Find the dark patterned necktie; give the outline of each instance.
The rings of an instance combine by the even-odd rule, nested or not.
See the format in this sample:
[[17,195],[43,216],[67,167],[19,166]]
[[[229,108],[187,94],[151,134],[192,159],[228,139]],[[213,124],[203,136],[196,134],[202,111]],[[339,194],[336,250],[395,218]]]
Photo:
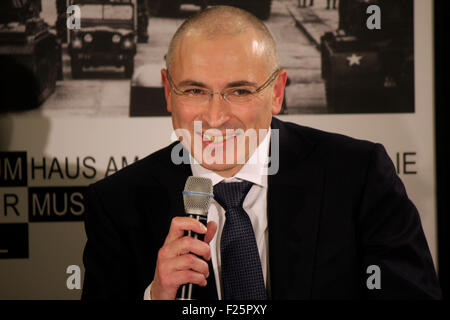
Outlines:
[[253,183],[245,181],[229,183],[222,182],[214,186],[214,196],[216,201],[225,209],[226,215],[225,224],[222,233],[220,246],[221,248],[221,266],[223,293],[224,300],[263,300],[267,299],[261,263],[254,233],[250,218],[243,208],[243,202]]

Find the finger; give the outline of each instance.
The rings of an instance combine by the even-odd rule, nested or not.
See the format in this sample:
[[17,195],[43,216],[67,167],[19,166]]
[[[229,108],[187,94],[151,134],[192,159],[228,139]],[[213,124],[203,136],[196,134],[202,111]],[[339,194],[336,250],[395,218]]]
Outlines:
[[208,244],[203,241],[194,238],[192,237],[186,236],[174,241],[166,246],[167,257],[173,257],[186,254],[188,253],[192,253],[202,257],[207,261],[210,259],[210,248]]
[[158,299],[158,297],[164,299],[174,299],[176,295],[178,289],[181,285],[189,283],[196,284],[202,286],[206,286],[207,282],[206,277],[201,273],[196,272],[191,270],[181,270],[183,271],[178,271],[167,274],[161,275],[155,278],[152,284],[152,299],[154,298]]
[[169,278],[176,272],[186,270],[191,270],[203,274],[206,279],[209,275],[209,267],[207,262],[193,254],[187,254],[168,259],[157,266],[157,271],[158,275],[164,278]]
[[217,223],[213,221],[209,221],[207,225],[207,232],[205,236],[205,242],[208,243],[212,240],[217,230]]
[[207,281],[204,275],[200,273],[194,271],[188,270],[182,270],[184,271],[179,271],[173,274],[173,279],[174,283],[178,286],[189,283],[196,284],[203,287],[207,285]]
[[172,220],[169,232],[166,238],[165,243],[166,244],[170,243],[184,236],[185,231],[191,230],[197,233],[202,234],[206,233],[207,229],[201,222],[189,217],[176,217],[172,219]]
[[175,258],[173,258],[172,263],[173,268],[177,271],[190,270],[203,274],[206,279],[209,275],[209,268],[208,263],[204,260],[198,257],[193,254],[184,254],[186,255],[179,256]]

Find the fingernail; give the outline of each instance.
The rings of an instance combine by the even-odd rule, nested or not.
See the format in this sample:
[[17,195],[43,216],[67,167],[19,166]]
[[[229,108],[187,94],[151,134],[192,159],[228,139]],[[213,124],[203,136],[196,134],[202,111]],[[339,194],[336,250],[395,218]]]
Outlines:
[[202,224],[202,231],[206,233],[207,231],[207,227],[206,226]]

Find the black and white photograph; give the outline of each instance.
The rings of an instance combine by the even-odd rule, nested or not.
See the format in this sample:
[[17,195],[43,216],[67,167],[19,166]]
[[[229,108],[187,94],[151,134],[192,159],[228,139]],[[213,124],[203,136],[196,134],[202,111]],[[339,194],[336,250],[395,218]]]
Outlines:
[[1,84],[1,114],[11,113],[26,117],[133,117],[168,116],[161,77],[169,42],[176,30],[186,18],[209,6],[230,5],[245,9],[264,21],[276,41],[281,67],[287,71],[288,78],[281,114],[336,114],[415,113],[414,68],[413,0],[266,0],[262,1],[202,0],[7,0],[0,2],[0,63],[2,71]]

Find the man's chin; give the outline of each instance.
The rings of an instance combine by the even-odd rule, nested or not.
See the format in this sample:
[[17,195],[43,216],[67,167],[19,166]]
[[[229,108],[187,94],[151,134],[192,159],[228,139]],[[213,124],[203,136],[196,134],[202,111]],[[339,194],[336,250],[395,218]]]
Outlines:
[[244,164],[219,164],[215,163],[209,164],[205,162],[204,161],[201,165],[205,168],[209,170],[213,171],[218,174],[225,177],[230,177],[237,173],[243,165]]

